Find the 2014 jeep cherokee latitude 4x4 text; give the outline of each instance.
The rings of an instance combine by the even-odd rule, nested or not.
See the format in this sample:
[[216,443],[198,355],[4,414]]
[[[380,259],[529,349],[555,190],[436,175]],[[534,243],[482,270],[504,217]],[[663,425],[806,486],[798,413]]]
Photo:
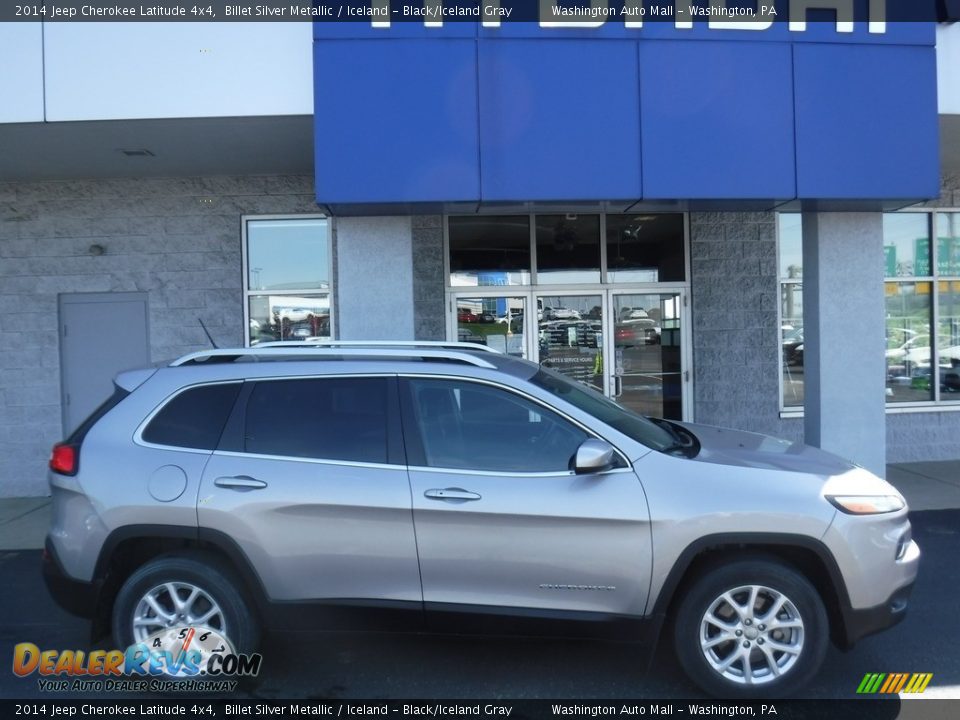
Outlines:
[[255,648],[262,627],[387,628],[601,636],[653,645],[664,627],[687,674],[707,692],[728,698],[793,694],[818,671],[830,640],[844,647],[903,618],[919,560],[902,496],[884,480],[824,451],[755,434],[642,417],[552,370],[475,345],[412,343],[405,344],[295,343],[285,346],[209,351],[185,356],[167,366],[122,373],[113,396],[52,453],[53,519],[44,554],[46,584],[64,607],[110,627],[120,648],[180,625],[215,629],[242,652]]

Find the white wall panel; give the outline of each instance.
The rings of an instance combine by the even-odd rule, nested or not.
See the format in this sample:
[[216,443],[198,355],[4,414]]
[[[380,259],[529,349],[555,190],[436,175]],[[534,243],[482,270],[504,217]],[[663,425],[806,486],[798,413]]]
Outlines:
[[0,23],[0,123],[29,122],[43,121],[43,53],[42,25],[38,22]]
[[45,59],[48,121],[149,118],[285,115],[313,114],[311,22],[244,23],[150,23],[50,23],[46,25]]

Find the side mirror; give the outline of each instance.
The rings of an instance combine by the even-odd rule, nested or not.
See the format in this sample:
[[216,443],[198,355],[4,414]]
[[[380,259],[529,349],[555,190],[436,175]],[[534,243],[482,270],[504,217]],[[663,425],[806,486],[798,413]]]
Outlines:
[[600,472],[612,468],[615,449],[605,441],[593,438],[589,438],[582,443],[577,450],[574,463],[574,469],[576,474],[586,474]]

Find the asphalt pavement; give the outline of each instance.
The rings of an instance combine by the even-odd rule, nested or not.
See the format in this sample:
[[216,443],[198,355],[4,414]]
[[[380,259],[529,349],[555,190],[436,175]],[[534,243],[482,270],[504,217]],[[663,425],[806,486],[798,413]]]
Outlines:
[[[263,640],[263,669],[256,684],[242,688],[237,697],[271,699],[375,699],[442,698],[446,699],[627,698],[692,699],[704,696],[682,676],[668,643],[663,641],[648,669],[631,645],[569,640],[485,639],[404,634],[302,633],[272,634]],[[906,620],[889,631],[864,639],[849,653],[830,648],[824,667],[804,696],[825,699],[850,699],[867,672],[933,672],[933,678],[919,702],[932,698],[960,698],[960,612],[956,611],[960,588],[960,537],[960,462],[888,465],[887,477],[909,500],[915,537],[924,555]],[[111,649],[109,637],[92,646],[89,623],[64,613],[50,598],[40,576],[40,549],[49,521],[50,506],[47,498],[0,499],[0,698],[48,698],[38,687],[36,675],[23,679],[1,668],[10,668],[14,644],[29,641],[44,649]]]
[[[262,649],[264,664],[257,686],[242,689],[238,697],[271,699],[536,698],[643,698],[686,699],[703,697],[684,677],[664,642],[648,671],[641,666],[633,646],[583,641],[508,638],[478,639],[402,634],[301,633],[267,636]],[[824,667],[805,697],[833,699],[851,698],[866,672],[932,672],[934,677],[922,698],[960,698],[960,619],[956,598],[960,596],[960,566],[957,562],[960,509],[912,512],[914,535],[925,554],[907,618],[895,628],[864,640],[847,654],[831,648]],[[0,551],[0,667],[8,667],[15,643],[30,642],[47,649],[91,649],[88,623],[63,612],[50,600],[41,580],[39,550]],[[8,671],[0,671],[0,698],[51,698],[39,690],[36,676],[20,679]],[[110,648],[109,639],[95,647]]]

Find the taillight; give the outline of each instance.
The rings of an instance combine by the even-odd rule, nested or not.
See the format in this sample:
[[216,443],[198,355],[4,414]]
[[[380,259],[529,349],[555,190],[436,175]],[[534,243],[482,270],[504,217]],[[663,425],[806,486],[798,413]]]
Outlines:
[[61,443],[53,447],[49,463],[49,466],[52,471],[65,475],[75,475],[78,468],[78,449],[74,446],[69,444]]

